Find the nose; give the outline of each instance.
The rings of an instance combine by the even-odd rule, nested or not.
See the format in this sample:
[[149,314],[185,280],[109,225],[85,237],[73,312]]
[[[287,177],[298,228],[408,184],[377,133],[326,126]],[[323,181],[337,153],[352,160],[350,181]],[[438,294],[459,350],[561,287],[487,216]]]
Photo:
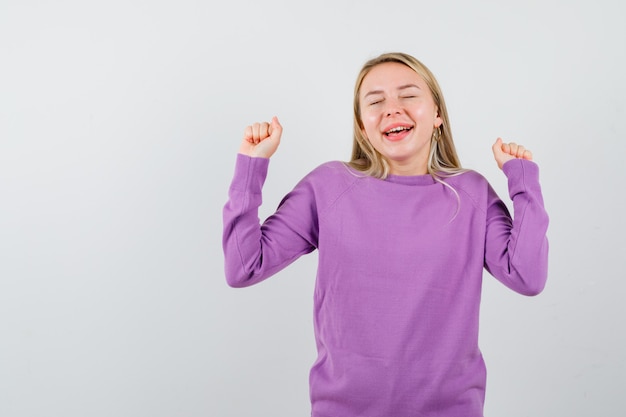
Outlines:
[[386,105],[384,110],[385,116],[389,117],[393,115],[400,114],[402,110],[400,105],[397,100],[389,99],[387,100],[386,101]]

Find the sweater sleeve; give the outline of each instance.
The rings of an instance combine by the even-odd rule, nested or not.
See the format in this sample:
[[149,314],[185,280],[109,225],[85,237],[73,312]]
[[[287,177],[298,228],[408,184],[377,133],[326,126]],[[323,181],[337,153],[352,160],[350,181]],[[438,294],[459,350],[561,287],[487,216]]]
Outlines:
[[262,158],[254,158],[238,154],[235,166],[235,173],[229,189],[229,198],[223,209],[223,248],[225,259],[225,273],[227,283],[233,287],[246,287],[257,283],[271,276],[287,266],[301,256],[315,250],[316,234],[314,224],[314,200],[312,194],[308,192],[303,182],[284,198],[276,212],[261,224],[258,215],[258,209],[262,202],[262,189],[267,173],[270,159]]
[[503,170],[508,179],[509,194],[513,202],[513,220],[504,204],[490,186],[488,199],[485,250],[485,268],[495,277],[508,287],[519,293],[530,296],[538,294],[544,289],[547,278],[548,260],[548,242],[546,234],[549,220],[544,205],[539,180],[539,168],[534,162],[518,159],[504,163]]

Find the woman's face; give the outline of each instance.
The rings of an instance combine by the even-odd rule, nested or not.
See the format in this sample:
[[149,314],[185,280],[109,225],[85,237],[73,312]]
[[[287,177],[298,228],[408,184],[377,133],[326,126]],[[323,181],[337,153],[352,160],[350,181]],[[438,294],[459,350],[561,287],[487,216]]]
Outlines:
[[429,88],[422,78],[408,66],[398,63],[384,63],[373,67],[363,80],[359,95],[363,132],[375,149],[386,158],[390,165],[390,173],[397,175],[421,175],[427,173],[427,163],[430,150],[430,141],[434,128],[440,126],[442,122]]

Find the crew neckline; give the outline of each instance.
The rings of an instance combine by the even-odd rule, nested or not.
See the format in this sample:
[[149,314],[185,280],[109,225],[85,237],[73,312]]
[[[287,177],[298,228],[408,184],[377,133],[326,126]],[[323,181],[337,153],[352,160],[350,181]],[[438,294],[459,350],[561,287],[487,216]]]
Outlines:
[[389,174],[385,179],[385,181],[392,183],[403,185],[432,185],[436,183],[435,179],[430,174],[416,175],[403,175]]
[[350,163],[342,162],[345,168],[353,174],[378,181],[396,184],[401,185],[418,186],[423,185],[431,185],[436,184],[436,181],[431,174],[413,175],[406,175],[388,174],[385,179],[381,179],[364,174],[355,169],[348,164]]

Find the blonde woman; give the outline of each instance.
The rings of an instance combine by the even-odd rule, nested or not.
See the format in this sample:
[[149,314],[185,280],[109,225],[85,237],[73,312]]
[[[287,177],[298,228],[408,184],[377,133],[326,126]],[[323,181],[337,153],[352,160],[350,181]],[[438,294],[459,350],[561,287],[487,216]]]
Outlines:
[[354,141],[351,162],[327,162],[312,171],[285,197],[274,214],[259,225],[258,209],[269,160],[280,144],[282,128],[277,118],[246,127],[224,213],[223,243],[227,284],[236,287],[252,286],[279,271],[303,255],[318,249],[319,261],[314,300],[314,324],[318,355],[310,373],[311,416],[316,417],[350,417],[483,416],[486,370],[478,344],[479,309],[483,268],[511,289],[527,296],[541,293],[547,278],[548,243],[547,238],[548,217],[544,208],[537,165],[524,147],[498,139],[492,148],[496,162],[507,177],[514,210],[513,217],[482,175],[462,168],[454,146],[444,99],[434,75],[420,62],[406,53],[389,53],[366,62],[356,80],[354,100]]

